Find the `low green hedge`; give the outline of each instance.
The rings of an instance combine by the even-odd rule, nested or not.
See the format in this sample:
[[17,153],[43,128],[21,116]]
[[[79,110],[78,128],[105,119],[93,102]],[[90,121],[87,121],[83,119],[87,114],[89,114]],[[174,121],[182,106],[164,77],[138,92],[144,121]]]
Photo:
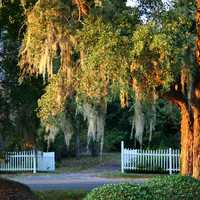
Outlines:
[[144,187],[141,187],[137,185],[126,184],[122,184],[116,185],[112,184],[110,185],[106,185],[99,188],[96,188],[91,191],[86,197],[84,200],[149,200],[150,196],[148,194],[148,188]]
[[153,200],[200,200],[200,181],[197,180],[191,177],[182,176],[178,175],[173,175],[175,176],[170,176],[158,177],[151,180],[144,185],[145,186],[146,186],[150,189]]
[[99,188],[94,189],[88,194],[84,200],[200,200],[200,182],[190,177],[185,177],[178,175],[173,176],[165,176],[154,178],[146,183],[142,185],[121,184],[117,185],[106,185]]

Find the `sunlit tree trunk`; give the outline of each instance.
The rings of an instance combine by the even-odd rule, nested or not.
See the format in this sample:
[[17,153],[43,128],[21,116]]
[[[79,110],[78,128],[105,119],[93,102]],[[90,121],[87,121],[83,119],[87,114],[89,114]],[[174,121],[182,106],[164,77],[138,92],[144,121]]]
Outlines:
[[[199,81],[200,80],[196,81],[195,90],[193,106],[194,121],[194,125],[193,127],[194,131],[193,150],[193,177],[199,179],[200,179],[200,109],[199,105],[200,93]],[[200,66],[200,0],[196,0],[196,30],[197,34],[196,45],[196,61],[199,68]],[[197,79],[199,79],[199,75],[198,74]]]
[[180,157],[181,165],[181,174],[187,176],[192,175],[193,171],[193,115],[191,107],[186,100],[180,89],[180,85],[179,84],[179,89],[177,90],[172,89],[167,95],[166,93],[166,98],[172,103],[174,104],[179,108],[181,116],[181,125],[180,129],[181,139],[181,159]]
[[200,74],[199,72],[195,78],[194,87],[194,91],[192,97],[192,104],[193,122],[193,136],[194,134],[193,141],[193,177],[200,180]]
[[179,106],[181,114],[181,174],[184,175],[192,175],[193,165],[193,148],[192,150],[193,144],[193,137],[192,126],[191,128],[192,121],[190,113],[185,103],[180,103]]
[[193,177],[199,179],[200,179],[200,109],[195,108],[193,109],[194,117],[194,133],[193,150]]

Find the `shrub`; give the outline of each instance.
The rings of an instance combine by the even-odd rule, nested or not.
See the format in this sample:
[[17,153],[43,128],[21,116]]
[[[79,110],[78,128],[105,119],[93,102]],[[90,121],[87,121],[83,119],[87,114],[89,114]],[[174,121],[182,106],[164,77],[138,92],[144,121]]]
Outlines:
[[190,177],[185,177],[178,175],[172,176],[166,176],[158,177],[154,178],[143,185],[120,184],[118,185],[106,185],[102,187],[93,190],[86,196],[85,200],[151,200],[200,200],[200,181],[194,179]]
[[147,186],[150,190],[152,194],[151,194],[154,200],[199,200],[200,198],[200,181],[196,180],[191,177],[176,175],[172,176],[163,176],[154,178],[145,184],[144,186]]
[[13,181],[0,178],[0,199],[3,200],[37,200],[37,199],[31,190],[26,186],[20,183]]
[[110,185],[105,185],[99,188],[96,188],[91,191],[86,197],[84,200],[148,200],[151,198],[148,194],[148,188],[146,187],[142,187],[138,185],[125,184],[121,184],[117,185],[112,184]]
[[104,150],[108,152],[120,152],[121,146],[121,141],[125,141],[127,145],[126,138],[130,139],[129,133],[124,131],[122,131],[115,129],[111,129],[113,130],[108,130],[105,132],[104,143]]

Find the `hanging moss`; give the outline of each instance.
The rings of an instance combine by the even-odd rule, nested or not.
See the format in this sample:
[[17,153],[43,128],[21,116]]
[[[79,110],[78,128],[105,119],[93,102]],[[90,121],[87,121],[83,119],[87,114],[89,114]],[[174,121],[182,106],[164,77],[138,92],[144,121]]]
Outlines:
[[19,64],[21,71],[21,79],[27,74],[33,75],[34,74],[42,74],[44,79],[48,76],[48,77],[52,77],[53,73],[53,62],[56,56],[60,55],[61,61],[60,65],[60,69],[65,69],[70,67],[73,42],[74,42],[72,35],[72,29],[70,25],[69,17],[71,14],[69,5],[65,4],[61,1],[57,0],[39,0],[31,10],[27,12],[27,23],[26,21],[27,28],[26,32],[20,51],[19,57],[20,59]]

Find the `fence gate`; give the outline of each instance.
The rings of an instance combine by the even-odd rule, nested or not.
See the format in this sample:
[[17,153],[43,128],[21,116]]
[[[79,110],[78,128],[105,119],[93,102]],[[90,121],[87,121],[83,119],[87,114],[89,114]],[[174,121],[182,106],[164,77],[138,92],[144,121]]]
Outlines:
[[37,160],[37,170],[40,171],[55,171],[55,153],[53,152],[44,152],[40,155],[38,155]]
[[169,148],[169,149],[156,150],[152,150],[132,149],[128,149],[124,148],[124,143],[122,140],[121,145],[121,170],[123,174],[125,170],[137,171],[135,170],[142,171],[149,171],[156,172],[154,171],[165,172],[169,172],[171,175],[173,172],[177,172],[180,171],[180,151],[177,149],[173,149]]
[[54,171],[55,169],[55,153],[53,152],[46,153],[44,152],[32,150],[28,151],[8,152],[7,152],[3,155],[3,159],[0,159],[0,172],[22,172],[33,171],[33,173],[36,173],[36,171]]

